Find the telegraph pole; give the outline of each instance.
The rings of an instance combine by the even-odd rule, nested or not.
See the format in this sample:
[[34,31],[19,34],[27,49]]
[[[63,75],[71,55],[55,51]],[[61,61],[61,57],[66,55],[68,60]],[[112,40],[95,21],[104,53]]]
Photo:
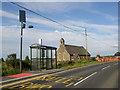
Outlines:
[[87,55],[88,46],[87,35],[87,28],[85,28],[85,35],[86,47],[86,59],[87,57],[88,53]]

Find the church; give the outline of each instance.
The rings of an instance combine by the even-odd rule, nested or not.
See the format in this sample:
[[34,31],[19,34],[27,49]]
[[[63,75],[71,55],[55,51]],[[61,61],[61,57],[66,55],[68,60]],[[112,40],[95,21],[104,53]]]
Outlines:
[[[62,38],[61,37],[60,44],[60,45],[57,52],[57,61],[71,61],[80,59],[85,58],[86,58],[86,49],[82,46],[66,45],[65,42],[66,41]],[[90,57],[90,54],[87,50],[87,57]]]

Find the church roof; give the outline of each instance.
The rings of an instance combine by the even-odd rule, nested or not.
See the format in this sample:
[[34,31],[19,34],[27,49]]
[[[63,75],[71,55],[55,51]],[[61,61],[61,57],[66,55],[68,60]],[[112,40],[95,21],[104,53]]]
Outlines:
[[[86,50],[83,46],[79,46],[69,45],[65,45],[65,47],[67,51],[70,55],[78,54],[79,55],[86,55]],[[87,55],[90,56],[90,54],[87,50]]]

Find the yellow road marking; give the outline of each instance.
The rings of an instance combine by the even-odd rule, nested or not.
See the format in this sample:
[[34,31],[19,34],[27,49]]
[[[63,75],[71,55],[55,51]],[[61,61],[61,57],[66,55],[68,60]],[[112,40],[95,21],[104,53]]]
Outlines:
[[53,79],[57,77],[54,77],[58,75],[52,76],[54,75],[52,75],[48,76],[44,76],[37,79],[37,80],[48,81],[55,80]]
[[55,82],[58,80],[64,78],[62,77],[56,77],[55,79],[56,81]]
[[33,88],[31,89],[35,88],[33,89],[37,88],[35,89],[42,88],[52,88],[52,86],[50,85],[42,85],[37,83],[27,82],[27,83],[14,86],[9,88],[10,89],[26,89],[30,88],[28,89]]
[[80,77],[78,80],[84,79],[84,77]]
[[[12,83],[1,86],[0,87],[1,88],[9,86],[16,84],[22,83],[28,81],[36,79],[43,77],[44,76],[41,76],[37,77],[29,79],[24,80],[17,82]],[[45,77],[50,75],[44,75]]]
[[17,85],[10,87],[10,89],[14,88],[22,86],[21,87],[21,88],[27,86],[31,84],[31,82],[26,82],[28,83]]
[[67,78],[62,78],[60,79],[54,82],[59,82]]
[[[27,81],[31,81],[32,80],[52,81],[52,80],[57,80],[53,82],[57,82],[57,83],[63,80],[68,79],[64,77],[55,77],[59,75],[49,74],[50,75],[38,76],[39,77],[31,78],[31,79],[26,79],[26,80],[23,80],[18,82],[14,82],[10,84],[4,85],[3,86],[0,86],[0,88],[7,87],[7,86],[11,86],[15,84],[24,83],[24,82],[27,82],[27,83],[24,84],[20,84],[20,85],[13,86],[13,87],[20,87],[20,88],[27,87],[28,89],[29,87],[45,87],[45,85],[41,85],[41,84],[35,84],[31,82],[27,82]],[[75,77],[75,76],[71,76],[71,78],[61,83],[69,84],[65,86],[67,87],[73,84],[73,82],[71,83],[70,84],[68,82],[73,80],[80,80],[83,79],[84,77]],[[50,86],[50,85],[46,86],[46,87],[52,87],[52,86]],[[30,85],[28,86],[28,85]],[[33,86],[33,85],[35,85]],[[26,85],[27,85],[27,86]],[[11,88],[12,88],[12,87]]]
[[69,76],[73,79],[76,80],[80,80],[84,78],[85,77],[79,77],[75,76],[77,77],[73,76]]
[[43,85],[39,88],[52,88],[52,86],[50,85]]
[[73,82],[65,86],[66,87],[71,86],[69,85],[75,84]]
[[52,77],[47,79],[45,80],[47,81],[52,81],[57,77]]
[[61,83],[65,83],[72,80],[73,79],[69,79],[63,82]]

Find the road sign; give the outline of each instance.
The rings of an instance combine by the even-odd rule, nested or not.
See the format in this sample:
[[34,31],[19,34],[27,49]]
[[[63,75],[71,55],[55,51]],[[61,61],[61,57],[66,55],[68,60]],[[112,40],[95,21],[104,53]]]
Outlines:
[[24,10],[19,10],[19,21],[22,22],[26,22],[26,15]]

